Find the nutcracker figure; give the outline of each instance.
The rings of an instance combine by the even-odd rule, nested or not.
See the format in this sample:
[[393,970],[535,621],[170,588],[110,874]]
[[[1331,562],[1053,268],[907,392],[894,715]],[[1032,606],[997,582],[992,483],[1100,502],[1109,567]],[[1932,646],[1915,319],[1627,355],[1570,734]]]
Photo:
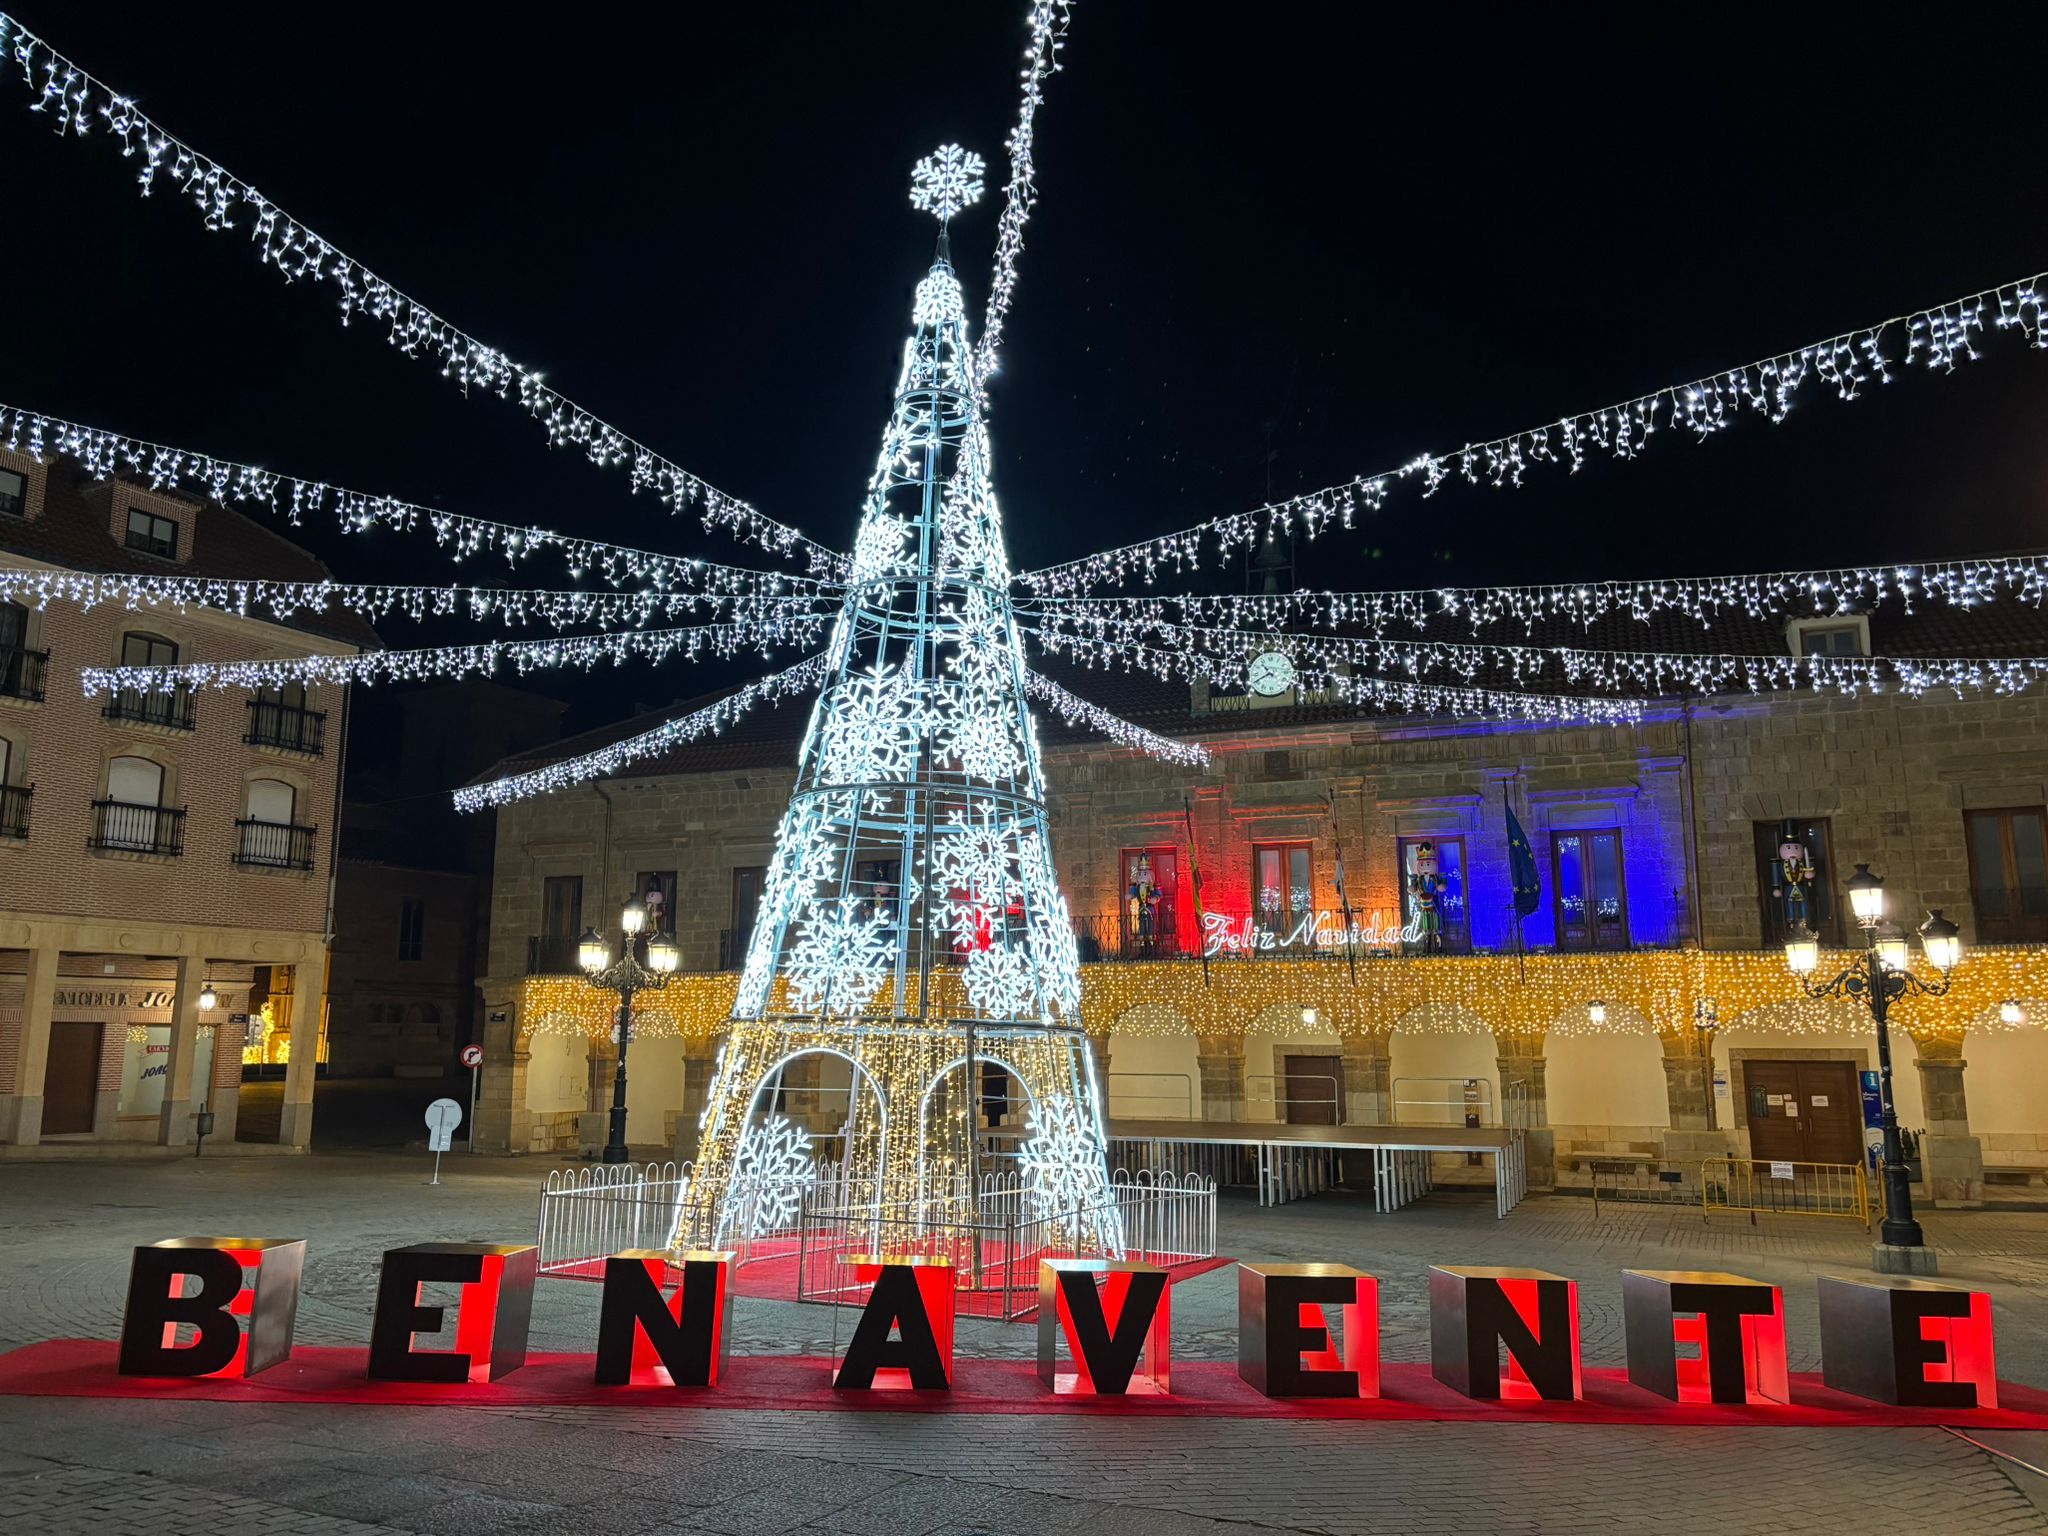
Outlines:
[[1128,924],[1131,937],[1148,946],[1156,936],[1156,915],[1161,893],[1155,881],[1149,854],[1141,852],[1132,866],[1126,894]]
[[1780,903],[1789,929],[1805,928],[1809,921],[1809,888],[1815,876],[1815,868],[1810,850],[1798,836],[1794,824],[1788,821],[1783,828],[1774,868],[1775,878],[1773,895]]
[[1440,903],[1442,882],[1438,855],[1433,842],[1425,841],[1414,846],[1407,884],[1412,910],[1421,932],[1421,951],[1426,954],[1441,953],[1443,948]]

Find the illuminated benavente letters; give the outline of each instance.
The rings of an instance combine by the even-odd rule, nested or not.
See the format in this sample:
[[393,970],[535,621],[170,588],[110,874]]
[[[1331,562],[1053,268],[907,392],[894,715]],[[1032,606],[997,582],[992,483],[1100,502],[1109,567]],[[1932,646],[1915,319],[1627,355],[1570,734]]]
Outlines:
[[1290,929],[1259,928],[1250,914],[1240,918],[1213,912],[1203,913],[1205,958],[1214,958],[1226,952],[1247,953],[1290,949],[1359,947],[1374,951],[1417,942],[1423,937],[1420,916],[1413,916],[1401,927],[1384,927],[1377,922],[1346,925],[1341,914],[1321,910],[1303,915]]

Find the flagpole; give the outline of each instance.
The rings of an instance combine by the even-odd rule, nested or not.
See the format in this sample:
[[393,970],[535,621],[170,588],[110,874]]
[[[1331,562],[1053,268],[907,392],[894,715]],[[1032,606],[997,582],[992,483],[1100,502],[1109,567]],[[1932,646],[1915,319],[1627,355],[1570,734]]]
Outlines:
[[1333,844],[1335,852],[1337,889],[1346,925],[1348,957],[1351,983],[1355,986],[1357,982],[1355,941],[1355,927],[1349,902],[1335,801],[1334,790],[1329,790],[1328,795],[1332,825]]
[[1189,841],[1189,861],[1193,895],[1198,923],[1198,933],[1205,988],[1210,984],[1209,963],[1205,913],[1203,908],[1201,877],[1190,800],[1184,793],[1183,800],[1185,825]]

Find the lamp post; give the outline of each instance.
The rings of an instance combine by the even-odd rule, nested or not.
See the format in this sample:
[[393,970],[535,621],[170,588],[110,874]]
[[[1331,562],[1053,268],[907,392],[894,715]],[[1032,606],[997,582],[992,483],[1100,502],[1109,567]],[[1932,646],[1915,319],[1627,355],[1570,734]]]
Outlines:
[[[647,908],[637,899],[629,899],[620,914],[624,941],[617,961],[612,960],[609,942],[592,927],[583,935],[578,948],[579,963],[595,986],[618,992],[618,1051],[607,1142],[601,1157],[606,1164],[623,1164],[629,1160],[626,1139],[627,1056],[631,1037],[634,996],[639,992],[663,989],[677,968],[681,953],[673,941],[658,931],[641,943],[648,918]],[[636,947],[645,953],[645,965],[636,956]]]
[[1875,1020],[1878,1048],[1886,1215],[1881,1228],[1882,1247],[1924,1249],[1924,1233],[1913,1215],[1909,1175],[1904,1160],[1893,1092],[1893,1071],[1887,1019],[1891,1004],[1909,993],[1938,998],[1950,989],[1950,972],[1962,957],[1959,928],[1933,909],[1919,930],[1924,952],[1941,977],[1938,982],[1927,982],[1910,971],[1906,940],[1897,926],[1883,922],[1884,901],[1883,880],[1860,863],[1846,884],[1854,916],[1871,939],[1863,959],[1822,984],[1813,980],[1819,961],[1818,940],[1801,924],[1785,945],[1787,963],[1809,998],[1848,997],[1865,1002]]

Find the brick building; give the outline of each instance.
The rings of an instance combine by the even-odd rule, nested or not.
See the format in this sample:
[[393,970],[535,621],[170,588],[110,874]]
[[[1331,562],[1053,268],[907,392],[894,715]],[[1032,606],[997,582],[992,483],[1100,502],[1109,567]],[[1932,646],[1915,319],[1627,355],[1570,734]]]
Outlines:
[[[191,1143],[195,1109],[212,1107],[219,1141],[233,1141],[245,1058],[275,1065],[287,1078],[279,1141],[307,1144],[331,916],[331,879],[347,706],[341,689],[83,696],[81,668],[358,651],[376,639],[351,615],[315,616],[292,626],[194,609],[38,603],[27,591],[0,606],[0,1148],[115,1142]],[[0,450],[0,566],[25,572],[56,570],[323,579],[330,574],[312,555],[223,505],[88,476],[75,464]]]
[[[1223,695],[1120,674],[1062,672],[1070,687],[1153,729],[1207,743],[1213,767],[1190,773],[1043,721],[1056,859],[1082,945],[1084,1008],[1115,1117],[1495,1123],[1513,1109],[1529,1115],[1537,1180],[1579,1181],[1593,1161],[1743,1155],[1833,1163],[1862,1158],[1859,1073],[1877,1066],[1867,1013],[1802,998],[1780,947],[1801,918],[1834,950],[1860,942],[1841,891],[1857,862],[1885,875],[1891,914],[1911,928],[1933,906],[1961,922],[1970,950],[1950,995],[1899,1009],[1897,1094],[1930,1194],[1946,1202],[1979,1200],[1986,1180],[2028,1182],[2048,1163],[2048,726],[2039,697],[1752,696],[1654,702],[1630,725],[1591,726],[1373,717],[1302,694]],[[605,781],[501,810],[494,890],[483,1143],[565,1151],[591,1144],[611,1065],[604,1001],[574,973],[573,942],[585,924],[610,925],[628,894],[662,888],[688,974],[647,1003],[632,1055],[633,1137],[688,1152],[762,872],[790,786],[804,709],[788,706]],[[1943,655],[2043,653],[2048,629],[2016,604],[1959,619],[1942,613],[1718,625],[1707,637],[1726,650]],[[1527,833],[1542,885],[1537,909],[1518,924],[1511,909],[1507,806]],[[1697,631],[1620,622],[1578,644],[1683,650]],[[509,772],[648,727],[651,717],[500,765]],[[1200,863],[1206,924],[1196,916],[1192,874]],[[2030,1022],[2002,1023],[2007,1000]]]

